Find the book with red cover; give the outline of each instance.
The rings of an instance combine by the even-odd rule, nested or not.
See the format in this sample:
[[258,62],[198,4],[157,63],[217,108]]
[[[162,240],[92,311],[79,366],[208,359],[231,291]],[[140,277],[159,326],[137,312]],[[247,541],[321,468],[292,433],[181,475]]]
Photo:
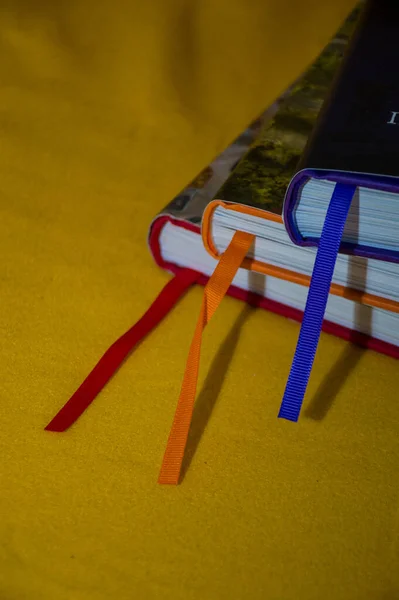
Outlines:
[[[46,427],[49,431],[65,431],[79,418],[127,357],[166,315],[191,285],[198,283],[204,285],[214,272],[220,255],[225,251],[237,229],[245,232],[248,216],[259,217],[260,226],[252,252],[243,262],[227,294],[250,304],[298,321],[302,319],[316,252],[315,248],[294,246],[285,228],[282,217],[284,195],[330,85],[331,79],[339,64],[357,16],[356,11],[310,69],[185,188],[152,222],[149,232],[149,247],[157,264],[174,275],[142,317],[107,350],[77,390]],[[339,255],[323,324],[323,331],[399,359],[399,263],[387,263],[361,257]],[[223,227],[217,222],[221,212],[227,218]]]
[[[245,230],[245,215],[252,211],[262,216],[261,243],[257,239],[253,253],[239,270],[229,291],[229,295],[295,320],[302,320],[316,249],[296,246],[291,242],[283,224],[282,213],[285,192],[328,91],[357,17],[355,12],[318,59],[300,79],[220,155],[155,218],[149,230],[149,246],[157,265],[175,274],[185,267],[202,273],[199,282],[204,284],[213,272],[219,256],[227,246],[236,227],[235,213],[245,207],[244,213],[240,214],[240,229]],[[395,357],[399,357],[399,265],[360,257],[339,255],[323,326],[324,331]],[[220,228],[217,219],[220,211],[227,211],[232,224]],[[201,235],[201,222],[203,226],[204,244]]]

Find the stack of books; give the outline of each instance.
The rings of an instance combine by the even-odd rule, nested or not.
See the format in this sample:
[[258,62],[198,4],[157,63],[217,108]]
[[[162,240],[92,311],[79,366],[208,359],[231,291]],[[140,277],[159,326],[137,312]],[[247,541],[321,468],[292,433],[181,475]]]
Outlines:
[[289,90],[218,157],[154,219],[149,232],[149,246],[158,265],[174,273],[187,267],[203,274],[202,283],[212,274],[219,258],[228,246],[235,231],[240,230],[256,235],[255,243],[228,292],[238,298],[296,320],[302,320],[318,244],[329,203],[336,183],[350,181],[357,186],[347,220],[335,269],[323,325],[325,331],[394,357],[399,357],[399,79],[395,66],[399,58],[399,5],[393,0],[373,0],[359,5],[317,60]]
[[[168,312],[188,287],[195,283],[206,284],[211,277],[213,303],[205,296],[190,352],[180,397],[159,480],[163,483],[178,483],[194,402],[202,330],[231,282],[227,293],[253,305],[302,322],[301,331],[279,416],[293,421],[297,420],[316,351],[320,329],[394,358],[399,358],[399,80],[396,67],[399,62],[399,3],[395,0],[370,0],[360,3],[313,65],[154,219],[149,230],[149,246],[157,264],[175,275],[143,317],[109,349],[75,394],[47,426],[47,430],[64,431],[78,418],[136,345]],[[237,235],[248,240],[237,255],[234,245]],[[235,255],[234,270],[227,258]]]

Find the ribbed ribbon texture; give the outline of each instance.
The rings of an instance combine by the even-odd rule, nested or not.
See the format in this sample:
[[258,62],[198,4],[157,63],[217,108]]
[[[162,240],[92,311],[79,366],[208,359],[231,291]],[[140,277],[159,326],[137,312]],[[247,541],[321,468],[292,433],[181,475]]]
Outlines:
[[237,271],[241,265],[254,240],[254,235],[237,231],[234,235],[228,247],[221,257],[204,290],[203,301],[191,344],[185,370],[179,399],[166,448],[158,480],[159,484],[170,484],[175,485],[179,483],[182,465],[192,417],[196,393],[203,330],[209,322],[229,288]]
[[330,202],[319,243],[302,323],[294,357],[278,417],[296,422],[298,420],[313,364],[319,340],[326,307],[336,261],[349,209],[356,189],[355,185],[337,183]]
[[191,285],[195,284],[201,278],[201,273],[188,269],[181,269],[165,286],[146,312],[128,331],[112,344],[73,395],[45,428],[47,431],[62,432],[68,429],[83,413],[119,368],[123,362],[144,337],[148,335],[170,311],[179,299]]

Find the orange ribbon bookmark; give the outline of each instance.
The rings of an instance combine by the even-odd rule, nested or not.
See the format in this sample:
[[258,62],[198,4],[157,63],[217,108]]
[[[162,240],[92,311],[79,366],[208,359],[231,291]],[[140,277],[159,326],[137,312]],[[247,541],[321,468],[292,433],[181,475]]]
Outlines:
[[231,284],[235,275],[247,254],[254,240],[254,235],[242,232],[236,232],[233,237],[228,247],[221,257],[214,271],[205,288],[201,309],[190,348],[185,370],[181,391],[161,468],[159,476],[158,483],[178,485],[179,481],[184,454],[191,422],[195,400],[199,366],[202,337],[203,330],[212,317]]

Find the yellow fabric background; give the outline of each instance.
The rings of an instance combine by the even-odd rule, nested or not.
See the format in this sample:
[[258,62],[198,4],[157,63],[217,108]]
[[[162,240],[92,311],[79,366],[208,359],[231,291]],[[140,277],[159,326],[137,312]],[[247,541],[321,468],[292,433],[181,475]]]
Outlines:
[[0,10],[0,212],[1,366],[0,597],[5,600],[156,599],[366,599],[385,600],[399,597],[398,497],[399,419],[397,363],[323,335],[303,415],[298,426],[276,419],[299,325],[227,298],[205,335],[199,397],[188,451],[192,459],[180,487],[159,487],[156,482],[203,290],[195,288],[134,354],[74,428],[62,435],[43,432],[43,427],[76,388],[105,349],[142,314],[169,277],[154,265],[146,247],[146,232],[152,216],[288,84],[312,60],[350,8],[351,1],[287,0],[155,0],[151,2],[75,0],[67,2],[3,0]]

